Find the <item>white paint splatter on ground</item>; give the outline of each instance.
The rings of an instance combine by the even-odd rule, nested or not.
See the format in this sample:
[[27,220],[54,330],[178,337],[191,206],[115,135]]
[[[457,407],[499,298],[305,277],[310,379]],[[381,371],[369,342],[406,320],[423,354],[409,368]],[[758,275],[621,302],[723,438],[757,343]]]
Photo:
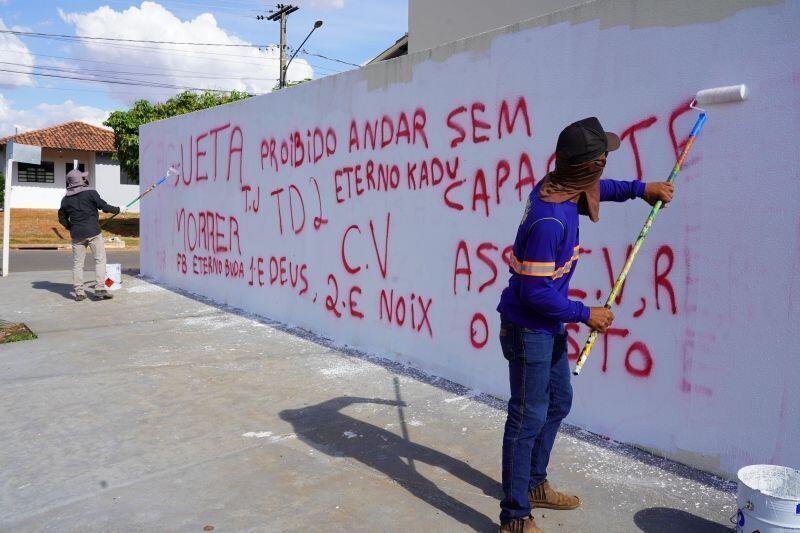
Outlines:
[[243,434],[242,433],[242,437],[251,438],[264,438],[269,437],[273,435],[273,433],[269,431],[264,431],[262,432],[247,432]]
[[473,400],[483,394],[479,391],[474,389],[470,389],[467,394],[444,399],[443,401],[446,403],[452,403],[461,401],[466,400]]
[[375,368],[361,360],[353,361],[337,356],[325,361],[327,367],[319,369],[319,372],[326,377],[337,378],[362,374],[372,371]]
[[408,426],[417,427],[423,426],[424,425],[423,422],[420,421],[415,419],[411,419],[408,423]]
[[128,293],[146,293],[163,292],[168,290],[160,286],[152,284],[141,284],[130,287],[127,290]]
[[218,330],[230,326],[230,321],[227,314],[213,314],[215,315],[186,317],[183,321],[183,325],[189,327],[200,327],[209,330]]
[[359,437],[359,435],[352,431],[348,430],[344,432],[343,431],[343,436],[347,438],[348,439]]
[[292,433],[283,435],[275,435],[270,431],[261,431],[259,432],[247,432],[242,434],[241,436],[247,438],[254,438],[258,439],[267,438],[274,443],[279,442],[290,439],[296,438],[296,434]]

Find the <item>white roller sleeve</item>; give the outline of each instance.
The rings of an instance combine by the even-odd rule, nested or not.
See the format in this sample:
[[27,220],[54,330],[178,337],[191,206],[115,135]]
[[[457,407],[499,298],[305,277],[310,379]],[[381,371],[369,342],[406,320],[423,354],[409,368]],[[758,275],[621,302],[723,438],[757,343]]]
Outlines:
[[741,84],[732,86],[712,88],[698,91],[695,98],[697,105],[701,106],[705,105],[725,103],[742,101],[747,99],[748,93],[746,85]]

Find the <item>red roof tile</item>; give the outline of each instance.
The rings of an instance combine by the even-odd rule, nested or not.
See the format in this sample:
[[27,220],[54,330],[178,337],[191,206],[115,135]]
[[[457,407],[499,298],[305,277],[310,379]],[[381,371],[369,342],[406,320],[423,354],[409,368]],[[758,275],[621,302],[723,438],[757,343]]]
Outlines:
[[73,121],[62,124],[9,136],[0,140],[0,145],[5,145],[8,141],[50,148],[69,149],[99,152],[115,152],[114,135],[112,131],[79,121]]

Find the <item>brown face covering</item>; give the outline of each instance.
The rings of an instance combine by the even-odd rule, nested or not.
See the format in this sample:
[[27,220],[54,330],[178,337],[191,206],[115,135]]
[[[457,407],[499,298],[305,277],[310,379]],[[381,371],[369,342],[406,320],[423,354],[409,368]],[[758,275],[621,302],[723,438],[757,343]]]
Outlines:
[[606,163],[606,157],[604,153],[601,157],[587,162],[575,165],[570,165],[556,161],[556,166],[554,171],[547,174],[543,179],[539,192],[539,196],[543,201],[551,203],[559,203],[572,200],[577,198],[579,214],[588,215],[592,222],[597,222],[599,218],[600,186],[599,181]]

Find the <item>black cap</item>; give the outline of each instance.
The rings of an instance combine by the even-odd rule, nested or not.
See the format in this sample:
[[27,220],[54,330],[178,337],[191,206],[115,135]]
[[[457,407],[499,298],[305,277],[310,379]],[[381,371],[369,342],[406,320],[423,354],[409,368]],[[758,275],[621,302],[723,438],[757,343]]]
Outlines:
[[556,153],[557,159],[572,165],[587,162],[599,157],[604,153],[618,149],[620,145],[620,138],[615,134],[604,130],[599,120],[595,117],[589,117],[573,123],[563,129],[558,138]]

